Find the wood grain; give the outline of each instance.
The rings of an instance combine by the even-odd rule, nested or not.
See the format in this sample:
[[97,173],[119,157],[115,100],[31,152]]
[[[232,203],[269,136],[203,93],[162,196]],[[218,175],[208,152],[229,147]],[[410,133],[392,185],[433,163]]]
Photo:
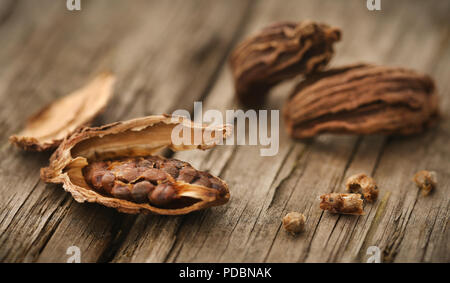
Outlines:
[[[27,80],[23,85],[17,83],[20,78],[14,77],[5,83],[6,89],[0,94],[16,93],[20,99],[14,101],[13,111],[1,111],[10,134],[19,129],[23,120],[22,113],[32,113],[56,97],[64,94],[77,87],[94,74],[104,69],[111,69],[119,77],[113,101],[98,123],[109,122],[156,113],[167,113],[179,107],[191,107],[191,101],[200,98],[209,86],[220,63],[224,61],[235,32],[242,18],[236,12],[232,18],[226,15],[212,19],[212,14],[238,7],[241,14],[247,11],[247,3],[222,1],[211,2],[205,1],[188,2],[140,1],[130,5],[123,1],[117,1],[112,10],[108,1],[98,1],[84,8],[87,12],[73,15],[60,6],[54,17],[60,21],[56,30],[41,22],[31,30],[34,35],[28,38],[27,49],[20,53],[22,65],[28,61],[36,48],[46,50],[36,58],[38,66],[31,68],[23,66],[17,67]],[[2,152],[3,179],[16,174],[17,181],[7,183],[2,192],[2,197],[8,205],[3,211],[1,240],[3,244],[0,258],[6,261],[22,261],[25,253],[27,261],[62,261],[67,258],[65,251],[71,244],[80,247],[85,262],[96,261],[107,257],[123,225],[127,228],[129,218],[114,211],[93,205],[91,211],[82,209],[85,205],[77,204],[58,187],[43,184],[39,180],[38,169],[47,163],[48,157],[12,151],[5,141]],[[48,0],[30,17],[33,21],[57,9]],[[26,1],[15,13],[35,9]],[[42,95],[30,94],[36,85],[40,85]],[[35,206],[36,210],[32,218],[23,217]],[[44,203],[41,194],[51,197],[52,202]],[[69,68],[51,66],[57,62]],[[30,254],[29,249],[38,250],[39,254]],[[69,202],[66,207],[60,208],[62,202]],[[122,18],[124,13],[129,16],[127,21]],[[70,225],[77,219],[79,226]],[[17,189],[18,180],[24,180]],[[62,83],[69,78],[71,83]],[[211,22],[203,26],[202,21]],[[185,11],[181,16],[177,11]],[[45,60],[55,60],[48,64]],[[43,72],[52,72],[46,76]],[[19,86],[25,90],[16,90]],[[94,230],[99,232],[92,236]],[[52,40],[46,42],[43,38]],[[17,174],[11,172],[22,171]]]
[[[292,0],[230,1],[226,0],[132,1],[103,1],[85,2],[81,12],[68,12],[64,5],[46,1],[2,1],[0,8],[0,65],[0,96],[4,102],[1,113],[0,188],[0,262],[63,262],[67,260],[66,249],[73,245],[80,247],[82,262],[366,262],[368,246],[377,246],[382,250],[384,262],[449,262],[450,238],[448,223],[450,207],[450,152],[447,145],[450,134],[449,109],[450,22],[448,18],[450,4],[446,1],[383,1],[382,11],[370,12],[361,1],[320,1]],[[366,137],[326,135],[303,142],[289,140],[280,124],[280,147],[277,156],[261,157],[257,146],[226,146],[203,152],[181,152],[173,156],[219,176],[229,183],[232,199],[224,206],[175,217],[148,215],[130,216],[93,204],[78,204],[58,186],[46,185],[39,181],[39,168],[47,164],[48,154],[23,153],[7,145],[7,137],[21,128],[27,116],[46,104],[78,87],[98,72],[108,68],[119,77],[113,101],[95,123],[99,124],[151,114],[166,113],[178,109],[192,110],[194,100],[204,100],[204,109],[236,109],[231,75],[226,60],[231,48],[245,37],[271,22],[279,20],[299,20],[307,18],[325,22],[343,29],[343,41],[337,45],[333,66],[362,61],[404,66],[430,73],[436,80],[440,95],[443,118],[438,127],[423,134],[406,138],[375,136]],[[318,207],[318,195],[342,190],[345,178],[360,171],[373,175],[380,187],[379,201],[365,205],[366,215],[358,217],[323,213]],[[421,168],[438,171],[438,189],[428,197],[422,197],[410,178]],[[307,218],[305,232],[294,238],[281,228],[281,218],[291,210],[303,212]],[[265,109],[280,109],[294,82],[290,81],[274,89]]]

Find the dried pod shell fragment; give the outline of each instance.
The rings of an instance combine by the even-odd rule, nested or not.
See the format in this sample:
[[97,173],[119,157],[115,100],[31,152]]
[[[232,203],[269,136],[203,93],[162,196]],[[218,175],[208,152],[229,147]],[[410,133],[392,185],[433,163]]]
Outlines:
[[331,193],[320,196],[321,201],[319,206],[323,210],[327,210],[333,213],[343,214],[362,215],[364,214],[363,207],[363,201],[360,194]]
[[340,30],[330,26],[309,21],[301,22],[283,22],[275,23],[265,28],[255,35],[242,42],[233,52],[230,58],[230,63],[234,78],[237,97],[243,103],[249,105],[257,104],[262,101],[271,87],[284,80],[303,74],[307,74],[319,70],[327,64],[333,55],[333,43],[340,40],[341,34]]
[[[205,172],[195,170],[188,163],[155,155],[160,150],[168,147],[173,150],[206,149],[211,148],[228,136],[231,130],[229,126],[208,127],[195,124],[184,118],[165,115],[157,115],[111,124],[96,128],[83,128],[62,142],[51,158],[49,167],[41,169],[41,177],[44,181],[52,183],[62,183],[65,190],[71,193],[77,202],[95,202],[128,213],[152,213],[168,215],[184,214],[197,210],[226,203],[229,198],[228,186],[224,181]],[[173,134],[176,129],[191,134],[188,141],[173,143]],[[195,130],[203,136],[202,144],[194,143]],[[195,172],[190,180],[184,178],[189,168]],[[200,184],[196,181],[202,178],[208,179],[209,183],[204,182]]]
[[363,64],[359,64],[330,70],[312,75],[298,85],[285,105],[283,111],[287,131],[293,138],[308,138],[323,133],[373,134],[377,133],[405,135],[419,133],[435,121],[438,116],[438,103],[434,83],[430,77],[408,69]]
[[413,180],[416,184],[422,191],[423,196],[424,195],[428,195],[437,185],[437,175],[435,171],[433,171],[421,170],[415,174]]
[[19,133],[10,137],[10,142],[25,150],[34,151],[45,151],[57,147],[62,141],[65,138],[80,127],[85,126],[91,122],[99,113],[103,111],[112,95],[115,79],[114,75],[107,73],[102,73],[95,78],[85,86],[62,98],[57,100],[40,111],[29,119],[24,129]]
[[291,212],[289,213],[283,217],[282,221],[284,229],[292,234],[295,234],[300,232],[304,230],[305,223],[306,219],[304,215],[300,213],[296,212]]
[[358,193],[362,194],[365,200],[369,202],[374,202],[377,198],[379,193],[377,185],[374,179],[364,174],[357,174],[348,178],[346,182],[346,190],[350,193]]

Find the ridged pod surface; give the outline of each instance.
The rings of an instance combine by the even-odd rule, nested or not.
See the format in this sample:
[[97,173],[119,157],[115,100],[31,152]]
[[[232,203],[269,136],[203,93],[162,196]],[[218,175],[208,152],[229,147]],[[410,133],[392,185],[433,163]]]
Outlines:
[[[209,127],[195,124],[185,118],[166,115],[157,115],[115,123],[96,128],[84,128],[65,139],[51,157],[49,167],[41,169],[41,178],[46,182],[63,184],[64,189],[72,194],[77,202],[95,202],[128,213],[152,213],[168,215],[184,214],[197,210],[226,203],[229,198],[228,186],[224,181],[206,172],[196,170],[187,163],[174,159],[169,159],[155,155],[159,151],[165,148],[169,148],[175,151],[194,149],[206,149],[211,148],[228,136],[231,130],[228,125]],[[172,133],[176,126],[191,133],[191,142],[173,144]],[[194,143],[195,130],[202,134],[201,143]]]
[[333,69],[312,75],[298,85],[285,105],[283,111],[287,131],[293,138],[309,138],[322,133],[373,134],[386,134],[405,135],[419,133],[439,118],[438,99],[433,80],[428,76],[403,68],[380,66],[365,64],[359,64]]
[[339,29],[328,25],[309,21],[300,22],[283,22],[275,23],[263,29],[258,33],[245,40],[233,51],[229,60],[234,78],[236,95],[241,102],[247,105],[258,104],[263,101],[270,88],[284,80],[292,78],[298,75],[311,73],[324,67],[333,56],[333,44],[341,39],[341,33]]

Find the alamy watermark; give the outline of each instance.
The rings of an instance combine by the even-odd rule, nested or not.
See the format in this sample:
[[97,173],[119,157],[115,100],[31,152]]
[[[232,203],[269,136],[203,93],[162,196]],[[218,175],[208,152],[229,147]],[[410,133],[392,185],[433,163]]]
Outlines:
[[375,246],[371,246],[367,248],[366,255],[371,256],[367,259],[367,263],[381,263],[381,251],[379,247]]
[[[182,116],[191,120],[198,124],[207,124],[210,129],[214,130],[214,127],[225,124],[230,125],[233,130],[230,136],[224,137],[222,131],[203,131],[199,129],[192,131],[182,125],[177,126],[172,130],[171,140],[174,145],[199,145],[207,141],[213,141],[217,144],[222,145],[239,145],[264,146],[260,150],[260,156],[273,156],[277,154],[279,149],[279,110],[255,110],[251,109],[244,112],[243,110],[226,110],[224,115],[220,110],[208,110],[203,113],[203,109],[202,102],[194,102],[194,115],[193,120],[188,110],[177,110],[172,113],[173,116]],[[213,136],[205,136],[207,135],[215,135]]]
[[367,1],[366,5],[368,10],[372,11],[377,10],[381,10],[381,0],[367,0]]
[[66,254],[70,256],[67,260],[66,262],[69,263],[80,263],[81,261],[81,252],[79,247],[75,246],[71,246],[67,248],[66,253]]
[[81,10],[81,0],[67,0],[66,2],[66,6],[69,11],[70,11],[79,10],[77,11]]

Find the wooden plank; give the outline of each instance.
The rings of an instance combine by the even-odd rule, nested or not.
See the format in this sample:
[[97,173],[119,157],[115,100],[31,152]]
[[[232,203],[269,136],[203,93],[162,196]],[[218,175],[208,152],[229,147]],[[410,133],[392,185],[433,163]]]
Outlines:
[[[213,209],[209,211],[201,212],[202,216],[190,215],[181,223],[181,227],[177,229],[176,241],[174,246],[170,248],[167,260],[172,261],[240,261],[246,252],[255,253],[247,250],[256,243],[246,240],[253,238],[252,231],[256,230],[255,235],[259,232],[255,222],[259,220],[257,216],[262,214],[273,228],[275,234],[279,228],[281,213],[275,216],[271,211],[266,213],[265,209],[270,205],[279,185],[292,169],[294,161],[291,157],[299,155],[304,151],[304,145],[293,146],[291,141],[282,133],[280,139],[280,153],[274,157],[262,159],[259,155],[259,149],[250,147],[223,149],[233,153],[216,155],[215,160],[210,158],[208,164],[200,164],[202,169],[215,169],[204,166],[216,163],[223,164],[223,159],[229,156],[233,158],[227,161],[226,171],[221,173],[221,170],[210,170],[214,173],[219,173],[229,183],[232,190],[232,200],[226,206]],[[314,4],[305,1],[294,10],[296,4],[292,2],[286,2],[286,6],[281,7],[274,2],[261,2],[255,9],[251,24],[245,33],[250,33],[275,20],[291,17],[284,15],[290,10],[294,15],[300,10],[305,13],[314,10]],[[150,245],[154,238],[141,237],[134,237],[127,240],[114,260],[121,261],[161,261]],[[233,102],[233,93],[231,79],[227,70],[223,70],[221,79],[208,98],[206,107],[216,109],[232,109],[237,107]],[[175,155],[191,161],[198,153],[183,153]],[[135,230],[141,231],[146,229],[151,223],[144,223]],[[264,261],[264,255],[258,254],[259,259],[249,258],[250,261]],[[128,244],[132,247],[139,245],[141,249],[134,249],[130,256]],[[281,100],[276,104],[270,106],[276,108],[281,107]],[[270,243],[266,243],[265,249],[270,249]],[[167,236],[162,234],[159,241]],[[278,171],[283,178],[278,177]],[[265,204],[262,209],[261,203]],[[284,164],[286,160],[290,161]]]
[[[4,180],[0,200],[6,204],[0,211],[0,261],[66,261],[66,248],[74,244],[81,249],[82,261],[151,262],[221,261],[226,262],[365,262],[367,248],[374,245],[383,250],[383,261],[449,261],[449,233],[448,229],[450,177],[447,145],[450,124],[445,119],[436,129],[415,137],[401,138],[339,136],[325,135],[310,141],[294,142],[280,128],[280,153],[273,157],[260,157],[258,147],[242,146],[226,146],[205,152],[181,152],[174,156],[225,179],[230,185],[232,197],[227,205],[176,217],[152,216],[129,216],[92,204],[77,204],[58,186],[46,186],[38,181],[38,168],[46,164],[48,156],[12,151],[5,142],[0,149],[0,180]],[[205,98],[204,108],[221,110],[238,108],[234,101],[231,75],[223,60],[235,41],[276,20],[311,18],[342,27],[344,36],[332,65],[338,65],[361,60],[411,67],[432,74],[436,79],[442,98],[441,105],[444,115],[450,107],[447,97],[450,56],[448,18],[450,3],[443,1],[384,1],[381,12],[369,12],[361,1],[303,1],[293,0],[244,2],[218,1],[134,1],[132,6],[124,2],[95,1],[86,6],[81,14],[59,13],[64,7],[51,5],[49,1],[37,4],[19,2],[0,25],[0,44],[5,43],[5,50],[0,53],[0,64],[9,67],[0,69],[0,97],[11,102],[13,106],[0,112],[4,137],[20,128],[24,113],[36,110],[46,103],[78,86],[99,70],[110,68],[120,76],[114,100],[97,124],[182,108],[191,109],[193,99]],[[332,215],[318,210],[318,196],[323,193],[342,190],[345,177],[358,172],[372,173],[380,185],[381,194],[377,203],[365,205],[366,215],[360,217]],[[439,189],[428,197],[421,197],[410,179],[414,172],[424,168],[436,170],[439,176]],[[280,217],[292,210],[303,211],[307,218],[306,231],[296,237],[289,236],[281,227]],[[292,81],[275,89],[266,108],[279,109],[292,86]],[[134,16],[124,21],[124,11]]]
[[[391,146],[399,149],[393,140],[364,138],[346,175],[347,176],[360,172],[374,173],[381,189],[380,200],[373,205],[366,205],[367,216],[357,218],[344,216],[324,227],[320,224],[316,235],[324,235],[313,241],[306,261],[364,261],[367,257],[365,253],[369,246],[378,246],[386,255],[383,261],[389,261],[395,259],[395,252],[389,250],[388,244],[383,245],[371,237],[371,233],[375,230],[385,235],[395,235],[402,232],[403,227],[398,227],[393,223],[378,224],[381,219],[394,210],[394,206],[386,205],[387,200],[391,204],[400,204],[404,198],[408,201],[396,209],[400,209],[405,218],[410,212],[411,206],[416,197],[416,192],[411,185],[412,171],[420,170],[413,166],[415,160],[425,159],[423,152],[416,157],[408,154],[401,157],[396,150],[390,150]],[[391,46],[395,45],[395,50],[376,60],[389,64],[401,65],[417,69],[426,72],[432,71],[431,67],[434,61],[438,59],[440,55],[435,51],[441,48],[442,36],[442,29],[432,29],[433,23],[425,21],[420,25],[413,27],[416,32],[403,36],[404,30],[414,22],[417,6],[397,6],[397,11],[402,7],[402,15],[398,29],[393,29],[395,34],[392,38],[399,38],[398,42],[392,42]],[[419,144],[413,143],[414,138],[409,138],[403,146],[411,144],[410,150]],[[422,51],[415,61],[408,60],[412,53]],[[365,161],[362,165],[358,159],[368,158],[372,159],[369,168]],[[379,163],[378,159],[384,160],[384,156],[389,156],[389,161]],[[409,189],[401,189],[391,183],[397,181],[400,187]],[[408,198],[408,193],[412,189],[414,197]],[[410,261],[421,261],[420,258],[411,257]],[[387,168],[384,174],[379,175],[379,171]],[[440,9],[435,6],[429,6],[428,9]],[[437,76],[437,82],[442,86],[442,82]],[[400,168],[409,170],[404,172]],[[439,7],[445,10],[447,7]],[[344,188],[342,183],[340,189]],[[434,260],[439,261],[439,257]],[[400,20],[397,16],[396,21]],[[390,26],[394,25],[391,21]]]
[[[449,251],[450,244],[449,239],[448,223],[450,207],[449,191],[450,187],[449,169],[450,151],[447,145],[450,128],[450,122],[445,118],[448,114],[443,114],[444,118],[438,128],[432,130],[423,135],[408,139],[392,139],[386,148],[377,171],[378,178],[386,180],[382,186],[389,187],[394,187],[386,205],[386,211],[394,211],[391,215],[386,214],[375,223],[382,227],[386,225],[388,233],[380,234],[380,228],[373,228],[371,235],[372,241],[383,247],[385,259],[386,261],[407,262],[449,262],[450,258]],[[443,113],[448,112],[450,101],[447,94],[450,88],[448,80],[448,66],[450,62],[450,55],[448,51],[450,46],[448,28],[443,34],[445,41],[436,48],[436,58],[432,62],[430,71],[437,80],[439,92],[441,96],[440,105]],[[415,172],[424,169],[436,171],[439,177],[439,187],[429,196],[423,197],[411,180]],[[399,173],[392,176],[394,170]],[[442,53],[438,50],[448,50]]]
[[[137,1],[130,5],[124,1],[117,1],[112,6],[110,1],[96,1],[81,9],[80,14],[65,11],[65,7],[60,7],[51,20],[35,26],[26,40],[27,44],[16,59],[14,74],[5,74],[9,79],[0,95],[16,94],[14,114],[6,120],[8,134],[20,128],[23,121],[23,113],[34,111],[55,98],[77,87],[98,71],[111,68],[119,77],[113,101],[98,123],[109,122],[156,113],[168,112],[191,104],[192,100],[201,98],[213,79],[218,66],[224,59],[236,30],[246,11],[247,3],[240,1],[170,1]],[[15,179],[9,181],[2,191],[2,201],[9,204],[2,212],[2,232],[0,240],[3,244],[0,259],[4,261],[66,261],[66,248],[74,244],[80,248],[83,261],[107,260],[111,249],[120,238],[121,230],[135,219],[96,205],[78,205],[58,186],[47,186],[38,181],[39,167],[45,166],[48,155],[28,154],[10,150],[9,145],[4,145],[2,152],[2,179],[6,179],[16,171],[20,171]],[[32,21],[44,17],[46,9],[52,7],[49,1],[31,16]],[[28,3],[16,11],[17,16],[33,8]],[[27,78],[24,85],[16,84],[21,77]],[[38,95],[29,95],[30,89],[36,91],[34,87],[39,90]],[[41,50],[38,57],[35,50]],[[229,11],[220,16],[221,11]]]
[[[0,54],[0,61],[4,67],[0,72],[0,95],[3,101],[7,101],[1,111],[2,145],[0,151],[1,158],[0,165],[0,178],[2,182],[1,198],[2,206],[0,214],[0,237],[2,245],[0,252],[0,260],[5,261],[26,261],[26,253],[32,249],[35,243],[41,242],[51,231],[48,224],[55,223],[51,220],[53,216],[60,215],[60,208],[64,206],[64,197],[62,193],[52,194],[50,190],[44,190],[44,186],[39,182],[39,168],[48,162],[49,154],[34,154],[15,151],[8,145],[6,137],[17,129],[22,116],[26,116],[29,110],[33,111],[33,103],[28,102],[33,99],[36,105],[40,99],[35,90],[36,84],[29,84],[28,88],[35,92],[27,92],[28,100],[24,96],[24,85],[29,83],[28,77],[24,78],[18,70],[21,64],[24,72],[27,70],[26,61],[20,61],[18,55],[23,49],[24,43],[30,43],[33,31],[32,11],[36,12],[35,19],[39,16],[51,21],[56,19],[56,12],[48,4],[43,2],[41,6],[32,4],[26,8],[22,3],[16,3],[15,9],[9,9],[11,14],[3,21],[0,30],[3,50]],[[32,53],[35,46],[26,45],[29,49],[27,54]],[[47,25],[44,20],[41,25]]]
[[[267,161],[260,157],[257,149],[247,148],[215,149],[219,154],[206,154],[207,162],[201,161],[195,162],[202,168],[219,174],[230,183],[232,198],[226,206],[192,214],[160,227],[163,233],[157,234],[152,223],[153,219],[136,223],[114,260],[119,261],[176,261],[180,262],[207,261],[241,262],[246,261],[364,261],[367,247],[373,244],[371,233],[378,221],[395,208],[386,209],[387,201],[394,196],[390,189],[383,190],[379,201],[373,205],[366,205],[367,215],[362,217],[340,216],[323,213],[319,210],[317,197],[323,193],[342,190],[344,177],[357,172],[375,173],[376,178],[388,179],[389,176],[378,175],[381,166],[388,168],[385,172],[394,172],[392,168],[381,159],[388,151],[395,152],[384,137],[348,137],[322,136],[311,144],[293,143],[282,137],[280,155]],[[404,2],[386,5],[382,16],[367,11],[365,7],[355,1],[345,6],[332,1],[315,5],[310,2],[284,1],[282,6],[269,1],[257,4],[246,34],[274,20],[301,17],[319,19],[341,26],[344,30],[344,42],[339,46],[337,58],[333,61],[334,65],[363,60],[385,63],[395,63],[416,68],[423,71],[431,71],[430,67],[436,59],[435,52],[442,40],[442,28],[435,28],[436,22],[443,21],[438,12],[435,22],[428,18],[422,23],[414,20],[419,10],[424,9],[434,15],[436,9],[447,11],[449,6],[433,2],[424,7],[417,2],[409,5]],[[219,81],[206,101],[208,108],[233,109],[231,79],[227,71],[223,70]],[[306,232],[295,239],[281,230],[280,218],[290,210],[302,210],[308,218]],[[446,225],[434,229],[435,244],[448,250],[445,241]],[[392,237],[400,230],[392,222],[377,227],[377,231],[384,232],[386,227]],[[186,160],[197,160],[199,155],[195,153],[182,153],[175,155]],[[411,186],[409,173],[400,172],[404,186]],[[421,51],[421,58],[413,62],[408,60],[412,53]],[[396,190],[394,199],[398,202],[404,195],[406,190]],[[405,29],[412,23],[417,33],[406,33]],[[436,221],[442,224],[445,220],[446,213]],[[384,251],[388,251],[387,246],[375,241]],[[386,183],[380,182],[380,188],[391,188]],[[441,205],[440,210],[448,211],[448,205]],[[348,11],[352,11],[352,17],[343,17]],[[448,188],[444,182],[444,194],[448,195]],[[411,212],[407,204],[401,211]],[[401,166],[409,163],[406,157]],[[284,96],[275,94],[276,100]],[[434,257],[435,262],[443,259]],[[440,70],[447,75],[447,71]]]
[[450,127],[447,113],[450,108],[450,101],[447,94],[450,92],[450,84],[448,80],[448,67],[450,63],[450,53],[448,52],[450,45],[450,35],[447,28],[446,35],[435,63],[432,68],[432,74],[438,82],[439,92],[441,95],[441,99],[440,103],[443,110],[444,119],[438,129],[425,137],[414,142],[416,147],[411,147],[412,152],[418,151],[423,154],[421,159],[414,166],[420,170],[424,168],[431,170],[435,170],[439,175],[439,182],[438,187],[432,195],[428,197],[417,196],[417,201],[410,220],[411,224],[406,227],[403,240],[399,245],[396,251],[398,253],[395,260],[405,262],[421,261],[428,262],[450,262],[450,232],[448,228],[448,223],[450,215],[449,190],[449,164],[450,157],[449,153],[448,140]]
[[[241,18],[238,13],[231,19],[225,16],[211,19],[211,10],[222,11],[232,9],[231,2],[211,2],[198,11],[198,6],[183,2],[178,3],[179,7],[174,9],[173,4],[164,6],[164,10],[154,12],[164,17],[174,13],[172,21],[166,25],[168,30],[159,32],[152,37],[145,37],[149,30],[144,28],[140,31],[146,34],[136,35],[136,39],[147,38],[160,43],[152,48],[157,48],[154,57],[143,66],[142,74],[137,74],[130,70],[131,74],[127,74],[132,82],[136,79],[136,86],[131,90],[139,94],[146,93],[152,93],[151,100],[148,96],[144,96],[143,101],[125,101],[126,105],[142,107],[136,111],[125,110],[121,116],[128,117],[140,116],[152,113],[166,113],[178,107],[192,107],[191,102],[195,97],[200,98],[203,92],[209,86],[209,80],[213,78],[217,62],[221,61],[233,36],[234,31]],[[65,240],[73,234],[71,230],[67,231],[60,229],[56,231],[55,235],[48,243],[49,249],[43,251],[38,261],[56,261],[60,258],[54,254],[53,249],[56,243],[62,242],[60,246],[66,246]],[[93,251],[86,243],[91,239],[86,238],[76,241],[80,244],[84,260],[91,261],[98,260],[101,254],[98,249]],[[96,223],[84,223],[80,229],[87,230],[94,228]],[[124,227],[120,226],[119,232],[128,233],[121,228],[127,228],[128,222],[124,221]],[[190,21],[190,17],[197,12],[197,21]],[[158,27],[162,23],[152,22],[147,25]],[[245,2],[237,6],[242,8],[241,13],[245,12]],[[168,33],[173,40],[161,44],[162,40],[169,40]],[[209,22],[209,25],[201,26],[202,21]],[[116,224],[113,217],[108,224]],[[184,11],[182,17],[175,11]],[[97,237],[96,241],[102,242],[102,237]],[[80,211],[82,217],[86,211]],[[140,53],[146,51],[138,49]],[[77,213],[72,217],[78,217]],[[152,89],[146,90],[147,86]],[[109,249],[104,252],[110,253]],[[187,92],[192,94],[186,96]],[[227,26],[223,27],[226,21]],[[107,260],[108,256],[103,259]]]

